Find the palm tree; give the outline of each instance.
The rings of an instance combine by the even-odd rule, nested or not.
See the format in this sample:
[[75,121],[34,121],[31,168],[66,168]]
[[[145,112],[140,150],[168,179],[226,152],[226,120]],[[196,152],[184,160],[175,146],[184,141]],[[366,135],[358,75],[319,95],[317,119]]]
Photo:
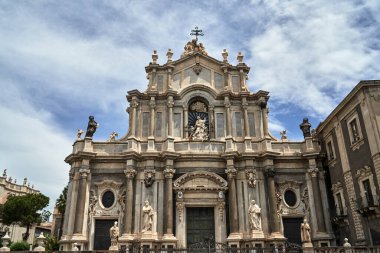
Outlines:
[[57,199],[55,205],[61,215],[61,220],[59,229],[58,234],[58,240],[62,236],[64,219],[65,213],[67,196],[68,186],[66,185],[59,197]]

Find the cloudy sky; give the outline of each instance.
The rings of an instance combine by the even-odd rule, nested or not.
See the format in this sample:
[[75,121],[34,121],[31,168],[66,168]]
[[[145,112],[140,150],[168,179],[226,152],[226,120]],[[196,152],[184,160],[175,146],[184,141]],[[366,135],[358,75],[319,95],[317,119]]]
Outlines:
[[306,115],[315,128],[360,80],[380,79],[380,0],[348,0],[340,1],[320,0],[308,1],[304,0],[200,1],[79,1],[14,1],[0,0],[0,170],[7,169],[8,175],[20,182],[25,177],[38,189],[51,198],[51,207],[67,182],[69,167],[63,160],[70,153],[77,129],[85,129],[89,115],[94,115],[100,127],[94,136],[94,140],[105,140],[113,130],[124,136],[127,131],[127,103],[125,96],[128,90],[136,89],[145,90],[147,83],[144,67],[150,62],[153,50],[158,49],[159,63],[166,62],[166,52],[169,47],[174,51],[174,60],[179,57],[186,42],[191,39],[190,30],[197,26],[203,30],[205,36],[200,39],[211,56],[221,60],[221,52],[225,47],[229,53],[229,61],[235,65],[238,51],[242,51],[245,56],[245,62],[251,67],[249,86],[251,91],[266,90],[270,92],[270,126],[272,134],[279,137],[279,131],[287,129],[290,140],[301,140],[299,124]]

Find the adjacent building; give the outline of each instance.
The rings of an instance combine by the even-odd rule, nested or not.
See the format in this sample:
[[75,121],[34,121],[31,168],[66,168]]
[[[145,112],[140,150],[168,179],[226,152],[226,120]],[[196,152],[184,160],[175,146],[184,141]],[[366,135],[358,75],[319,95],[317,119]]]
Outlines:
[[323,165],[327,174],[327,181],[331,205],[333,226],[339,244],[341,245],[345,237],[349,238],[349,241],[356,245],[380,245],[380,213],[379,202],[380,190],[379,186],[380,180],[380,81],[361,81],[317,128],[317,132],[321,143],[322,152],[325,157]]
[[[33,188],[35,187],[26,181],[28,180],[25,177],[22,184],[18,184],[16,179],[12,179],[12,177],[7,175],[7,170],[4,170],[3,174],[0,177],[0,205],[3,205],[7,200],[9,195],[14,195],[19,196],[32,193],[39,193],[39,191]],[[26,228],[15,224],[11,225],[6,225],[2,223],[1,216],[0,218],[0,237],[2,237],[8,232],[12,242],[22,241],[22,235],[26,232]],[[32,226],[29,231],[30,235],[28,239],[28,243],[32,244],[33,243],[36,227],[37,226]]]
[[113,132],[108,141],[96,142],[91,139],[97,124],[91,116],[85,139],[81,139],[79,133],[72,152],[65,160],[71,167],[62,238],[60,242],[61,250],[71,250],[75,242],[81,250],[100,250],[109,249],[113,233],[119,233],[118,244],[127,246],[138,244],[147,248],[169,247],[184,248],[205,240],[212,240],[235,247],[258,247],[283,246],[286,241],[301,244],[300,226],[305,217],[310,224],[312,241],[315,246],[335,245],[335,238],[331,223],[323,166],[323,160],[315,133],[310,133],[310,125],[306,118],[301,125],[305,139],[299,142],[289,141],[283,131],[281,141],[275,138],[268,132],[268,92],[259,90],[253,92],[248,89],[247,78],[250,68],[245,64],[243,55],[239,53],[237,57],[238,65],[229,64],[227,50],[223,50],[221,60],[208,55],[204,46],[195,39],[185,44],[185,49],[180,58],[174,61],[172,50],[168,50],[166,63],[162,65],[157,63],[158,56],[156,50],[152,56],[152,62],[146,67],[148,87],[145,91],[131,90],[127,94],[129,119],[128,134],[116,140]]

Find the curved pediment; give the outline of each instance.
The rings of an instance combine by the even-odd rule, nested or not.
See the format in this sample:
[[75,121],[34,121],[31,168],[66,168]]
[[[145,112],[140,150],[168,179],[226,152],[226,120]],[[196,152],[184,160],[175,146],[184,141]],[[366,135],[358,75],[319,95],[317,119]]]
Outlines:
[[174,181],[174,190],[179,191],[191,190],[200,191],[198,190],[205,191],[226,191],[228,185],[227,181],[220,176],[214,173],[210,172],[200,171],[192,172],[183,175]]

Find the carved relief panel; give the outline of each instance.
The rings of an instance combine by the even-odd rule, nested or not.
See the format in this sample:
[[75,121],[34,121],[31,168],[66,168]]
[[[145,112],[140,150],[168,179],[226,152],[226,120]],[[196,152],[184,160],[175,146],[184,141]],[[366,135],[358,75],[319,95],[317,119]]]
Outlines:
[[303,200],[301,192],[301,188],[302,182],[294,181],[282,181],[278,182],[278,186],[276,192],[278,214],[290,215],[295,214],[304,214],[307,208]]

